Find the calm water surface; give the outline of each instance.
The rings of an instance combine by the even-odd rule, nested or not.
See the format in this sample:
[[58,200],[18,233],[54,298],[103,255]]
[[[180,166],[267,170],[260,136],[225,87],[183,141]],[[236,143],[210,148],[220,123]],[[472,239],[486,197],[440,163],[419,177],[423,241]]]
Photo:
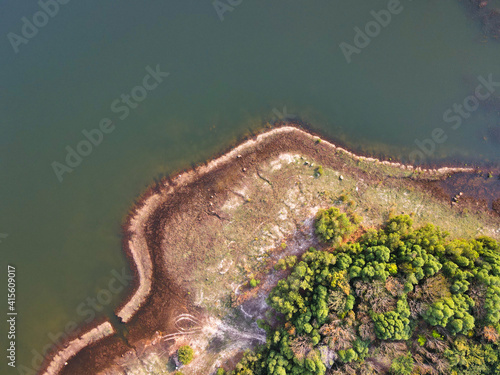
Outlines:
[[[21,33],[22,17],[31,18],[40,9],[35,1],[1,2],[0,92],[0,233],[9,234],[0,244],[2,276],[9,263],[17,267],[17,364],[31,367],[33,360],[69,322],[81,322],[102,306],[87,307],[112,278],[112,270],[120,271],[127,265],[120,246],[120,226],[135,198],[156,178],[208,158],[251,130],[260,128],[266,121],[275,121],[283,110],[309,123],[318,132],[348,144],[352,149],[407,160],[417,140],[430,139],[433,129],[442,127],[449,139],[438,146],[426,161],[438,163],[452,158],[461,163],[500,163],[498,102],[484,103],[455,131],[443,119],[443,113],[455,103],[461,103],[477,87],[479,75],[500,78],[500,42],[485,40],[479,24],[469,18],[458,0],[402,2],[403,12],[393,16],[391,22],[348,64],[338,45],[342,42],[353,43],[355,26],[363,28],[372,18],[370,10],[387,9],[387,1],[349,2],[276,0],[272,2],[244,0],[221,20],[210,1],[154,2],[140,3],[89,0],[62,5],[57,14],[15,53],[6,35],[10,32]],[[59,183],[50,163],[65,161],[67,145],[74,148],[84,138],[81,131],[97,128],[101,119],[111,118],[116,128]],[[142,82],[147,66],[156,67],[171,74],[122,120],[110,108],[112,102]],[[110,314],[123,296],[123,292],[114,294],[99,314]],[[10,374],[18,371],[5,367],[0,372]],[[6,343],[3,323],[1,345]]]

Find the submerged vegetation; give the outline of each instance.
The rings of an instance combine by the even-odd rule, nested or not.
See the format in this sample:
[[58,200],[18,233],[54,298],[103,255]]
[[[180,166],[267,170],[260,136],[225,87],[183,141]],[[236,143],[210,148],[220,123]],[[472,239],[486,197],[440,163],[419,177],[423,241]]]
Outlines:
[[299,259],[281,260],[276,269],[290,269],[291,273],[272,290],[268,298],[271,309],[266,320],[258,322],[267,332],[267,344],[247,353],[233,371],[232,375],[297,374],[311,375],[334,374],[500,374],[500,247],[495,240],[488,238],[446,240],[449,234],[430,224],[414,230],[410,216],[404,215],[391,218],[381,230],[369,230],[354,242],[340,243],[356,230],[356,225],[337,209],[321,210],[316,218],[316,233],[322,242],[336,246],[322,250],[311,248]]

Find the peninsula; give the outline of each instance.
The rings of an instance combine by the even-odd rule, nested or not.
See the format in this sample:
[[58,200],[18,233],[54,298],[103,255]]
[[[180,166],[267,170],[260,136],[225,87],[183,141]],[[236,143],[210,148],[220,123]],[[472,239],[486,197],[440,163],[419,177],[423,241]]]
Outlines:
[[[448,334],[446,322],[420,318],[436,303],[452,296],[452,292],[435,293],[422,302],[413,295],[426,292],[421,286],[433,280],[446,290],[455,286],[464,296],[467,290],[453,284],[442,270],[445,259],[423,245],[414,257],[425,259],[414,264],[398,255],[399,244],[393,249],[383,237],[393,233],[394,242],[405,244],[425,231],[431,231],[440,247],[465,239],[481,244],[474,259],[492,258],[488,276],[496,277],[495,259],[500,235],[499,171],[457,167],[426,169],[357,155],[296,126],[284,124],[247,139],[223,155],[204,164],[157,182],[146,191],[131,211],[124,228],[123,246],[135,275],[135,283],[130,295],[115,311],[120,322],[103,320],[67,342],[63,350],[55,351],[39,372],[44,375],[67,374],[230,374],[308,374],[343,373],[365,361],[382,373],[417,365],[415,355],[424,356],[428,345],[454,350],[457,338],[479,334],[485,345],[498,345],[498,318],[484,314],[489,323],[471,327],[471,321],[454,323],[454,331]],[[326,275],[328,288],[317,278],[297,289],[297,298],[292,301],[280,294],[283,287],[291,290],[303,271]],[[391,312],[397,314],[399,331],[380,329]],[[383,302],[370,300],[368,283],[373,283],[386,298]],[[435,374],[451,370],[451,363],[423,367]],[[354,262],[362,273],[365,263],[377,260],[378,266],[361,274],[344,258]],[[486,289],[474,284],[477,299],[485,298]],[[326,294],[321,306],[308,308],[310,301],[318,301],[322,293]],[[368,248],[380,246],[377,258],[371,260]],[[422,350],[406,344],[405,340],[420,340]],[[331,344],[330,337],[346,337],[342,344]],[[467,317],[464,306],[454,320]],[[290,372],[293,367],[304,366],[304,372]],[[381,362],[370,359],[377,349]],[[417,324],[422,329],[421,340],[415,330]],[[435,223],[440,229],[426,227],[428,223]],[[413,277],[419,266],[423,273]],[[346,329],[346,318],[352,326]],[[369,310],[369,303],[378,305]]]

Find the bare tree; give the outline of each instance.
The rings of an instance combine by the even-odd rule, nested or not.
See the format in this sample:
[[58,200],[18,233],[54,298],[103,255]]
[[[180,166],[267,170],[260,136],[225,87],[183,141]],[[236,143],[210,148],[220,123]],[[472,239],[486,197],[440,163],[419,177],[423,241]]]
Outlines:
[[353,327],[346,326],[342,320],[338,319],[334,319],[331,323],[323,325],[320,329],[320,333],[325,336],[324,342],[329,346],[329,348],[336,351],[341,350],[345,350],[351,347],[353,342],[356,338],[356,336]]
[[305,358],[308,353],[312,350],[313,346],[309,337],[304,335],[301,335],[291,341],[290,346],[290,347],[296,358],[300,360]]

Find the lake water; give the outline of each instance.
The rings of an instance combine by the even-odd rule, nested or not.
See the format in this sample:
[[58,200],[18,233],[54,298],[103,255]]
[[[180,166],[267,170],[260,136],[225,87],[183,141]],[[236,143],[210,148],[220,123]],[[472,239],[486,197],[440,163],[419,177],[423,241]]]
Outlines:
[[[460,1],[402,1],[397,13],[380,32],[370,23],[372,37],[368,46],[359,49],[349,64],[339,46],[343,42],[354,45],[355,27],[363,29],[375,17],[369,12],[387,9],[388,1],[350,2],[276,0],[271,2],[231,0],[234,5],[220,17],[211,1],[153,2],[73,1],[52,9],[54,17],[45,20],[36,1],[4,2],[0,5],[2,42],[0,46],[0,245],[2,276],[10,263],[17,268],[17,365],[36,366],[38,353],[71,322],[90,320],[92,315],[111,314],[125,291],[109,292],[109,283],[127,264],[121,249],[120,226],[137,196],[156,178],[207,159],[266,122],[294,116],[310,124],[313,129],[358,151],[405,160],[418,155],[415,140],[428,150],[427,162],[440,163],[452,159],[459,163],[499,163],[499,91],[494,93],[496,101],[468,102],[470,110],[459,128],[442,119],[446,111],[473,94],[481,76],[500,81],[500,41],[485,39],[478,21],[471,19]],[[90,155],[74,162],[71,173],[62,173],[60,182],[53,169],[53,162],[65,163],[67,145],[74,149],[85,138],[81,131],[94,129],[108,117],[115,129],[91,150],[79,148]],[[34,14],[40,27],[38,33],[17,46],[17,54],[7,36],[11,32],[21,35],[24,17],[32,21]],[[156,67],[171,74],[150,91],[135,88]],[[128,116],[114,101],[133,90],[140,103],[130,102]],[[22,373],[7,367],[2,360],[2,374]],[[2,350],[7,341],[2,324]],[[103,307],[91,301],[99,296]],[[441,143],[426,141],[434,135]],[[145,84],[151,88],[156,81],[149,79]]]

